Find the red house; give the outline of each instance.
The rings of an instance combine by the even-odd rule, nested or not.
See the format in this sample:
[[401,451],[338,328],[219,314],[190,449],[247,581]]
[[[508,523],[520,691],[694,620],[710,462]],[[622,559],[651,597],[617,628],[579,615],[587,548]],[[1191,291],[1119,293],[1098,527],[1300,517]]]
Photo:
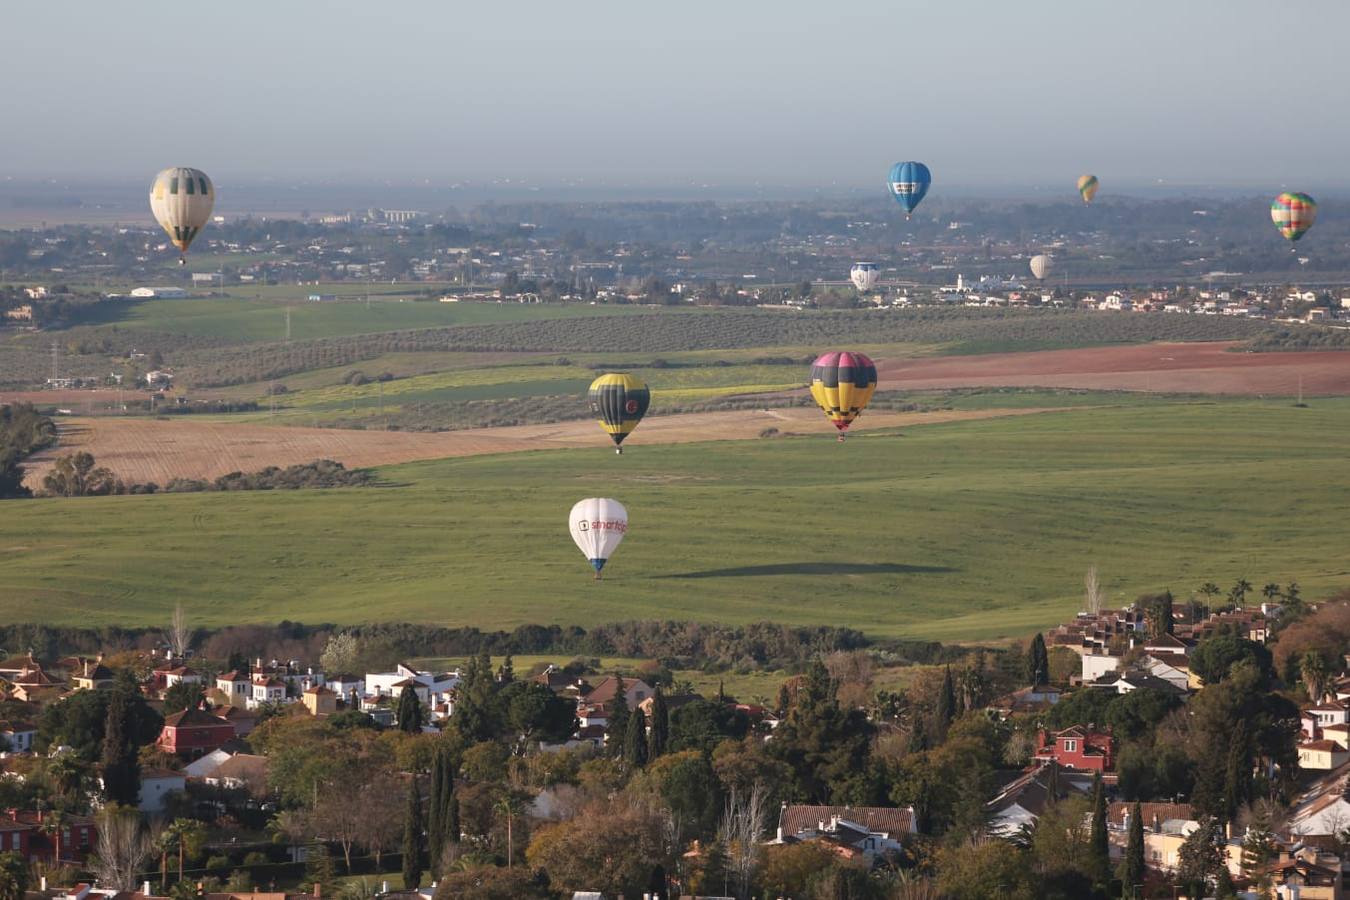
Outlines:
[[96,841],[96,827],[93,819],[83,816],[65,814],[54,820],[51,814],[40,811],[10,809],[0,814],[0,852],[16,852],[28,863],[40,861],[50,863],[59,857],[59,861],[81,863],[86,860]]
[[1098,732],[1091,729],[1076,725],[1052,734],[1041,731],[1038,738],[1038,746],[1035,756],[1038,760],[1053,760],[1061,766],[1078,770],[1107,772],[1113,770],[1113,736],[1108,732]]
[[158,747],[168,753],[175,754],[188,759],[196,759],[219,748],[236,737],[235,727],[232,723],[199,707],[194,707],[166,717],[162,731],[157,741]]

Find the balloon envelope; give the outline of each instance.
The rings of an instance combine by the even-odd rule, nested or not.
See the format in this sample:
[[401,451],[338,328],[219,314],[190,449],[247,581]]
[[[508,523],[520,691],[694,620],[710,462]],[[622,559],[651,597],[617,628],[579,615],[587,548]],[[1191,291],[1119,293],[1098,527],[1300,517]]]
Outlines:
[[1316,219],[1317,204],[1308,194],[1293,192],[1283,192],[1273,201],[1271,207],[1272,220],[1285,238],[1291,241],[1297,241],[1312,227]]
[[867,405],[877,386],[877,374],[875,364],[864,354],[846,351],[835,351],[823,354],[812,364],[810,389],[813,397],[829,419],[844,433]]
[[865,293],[871,291],[875,286],[879,278],[880,271],[876,264],[868,262],[860,262],[854,264],[850,272],[850,278],[855,287],[861,292]]
[[931,173],[924,163],[913,161],[906,161],[893,164],[888,179],[888,190],[905,211],[907,216],[912,213],[926,195],[931,184]]
[[648,410],[650,402],[650,392],[646,384],[632,375],[621,373],[607,373],[595,379],[589,387],[588,400],[592,411],[597,417],[601,428],[608,433],[617,447],[632,432]]
[[1050,271],[1052,266],[1050,257],[1044,254],[1040,254],[1031,258],[1030,263],[1030,269],[1033,276],[1039,280],[1043,280]]
[[1089,204],[1095,196],[1098,190],[1099,184],[1097,177],[1094,175],[1082,175],[1077,182],[1077,188],[1085,204]]
[[209,178],[201,170],[185,167],[172,167],[159,172],[152,184],[149,196],[152,213],[180,252],[185,253],[201,229],[209,220],[214,202],[214,188]]
[[626,510],[617,500],[605,498],[589,498],[577,502],[573,507],[569,516],[569,529],[574,541],[598,573],[620,543],[626,532],[628,521]]

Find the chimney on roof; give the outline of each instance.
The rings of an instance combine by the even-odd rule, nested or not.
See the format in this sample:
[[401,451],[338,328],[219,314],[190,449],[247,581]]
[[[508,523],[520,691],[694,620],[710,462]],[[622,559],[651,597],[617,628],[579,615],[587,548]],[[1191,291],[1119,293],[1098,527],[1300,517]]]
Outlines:
[[40,879],[40,889],[43,893],[47,890],[47,878],[44,874]]
[[151,895],[151,889],[149,880],[144,880],[142,887],[142,894],[147,897]]
[[315,882],[313,886],[313,897],[318,898],[322,897],[322,886],[320,882]]

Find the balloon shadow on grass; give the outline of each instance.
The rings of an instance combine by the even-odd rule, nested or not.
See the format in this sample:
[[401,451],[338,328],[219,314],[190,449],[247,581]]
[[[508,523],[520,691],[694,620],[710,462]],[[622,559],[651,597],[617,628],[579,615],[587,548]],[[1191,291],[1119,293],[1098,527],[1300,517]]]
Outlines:
[[953,567],[909,565],[893,563],[801,562],[727,568],[654,576],[667,579],[690,579],[724,577],[795,575],[826,576],[946,573],[959,571]]

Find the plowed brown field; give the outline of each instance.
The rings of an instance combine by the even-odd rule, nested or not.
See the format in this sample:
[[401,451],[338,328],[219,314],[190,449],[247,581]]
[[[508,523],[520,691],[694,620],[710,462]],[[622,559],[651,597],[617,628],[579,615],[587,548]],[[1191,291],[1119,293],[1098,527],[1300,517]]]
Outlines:
[[1167,343],[1064,350],[878,361],[879,379],[882,389],[934,389],[977,386],[1043,387],[1255,395],[1295,395],[1301,387],[1305,394],[1350,395],[1350,352],[1329,351],[1257,353],[1233,352],[1234,342]]
[[[27,460],[27,484],[36,487],[58,456],[84,449],[126,481],[165,483],[176,477],[213,478],[234,471],[252,472],[270,465],[285,466],[327,457],[350,467],[366,467],[440,458],[533,450],[607,446],[607,439],[593,421],[427,433],[361,431],[193,421],[188,417],[171,420],[105,417],[61,420],[59,445]],[[833,434],[831,426],[817,410],[803,408],[659,416],[648,419],[625,444],[640,452],[640,445],[757,438],[765,428],[776,427],[782,432]],[[920,412],[916,413],[872,412],[859,421],[855,434],[877,428],[958,421],[1045,411],[1036,409]]]

